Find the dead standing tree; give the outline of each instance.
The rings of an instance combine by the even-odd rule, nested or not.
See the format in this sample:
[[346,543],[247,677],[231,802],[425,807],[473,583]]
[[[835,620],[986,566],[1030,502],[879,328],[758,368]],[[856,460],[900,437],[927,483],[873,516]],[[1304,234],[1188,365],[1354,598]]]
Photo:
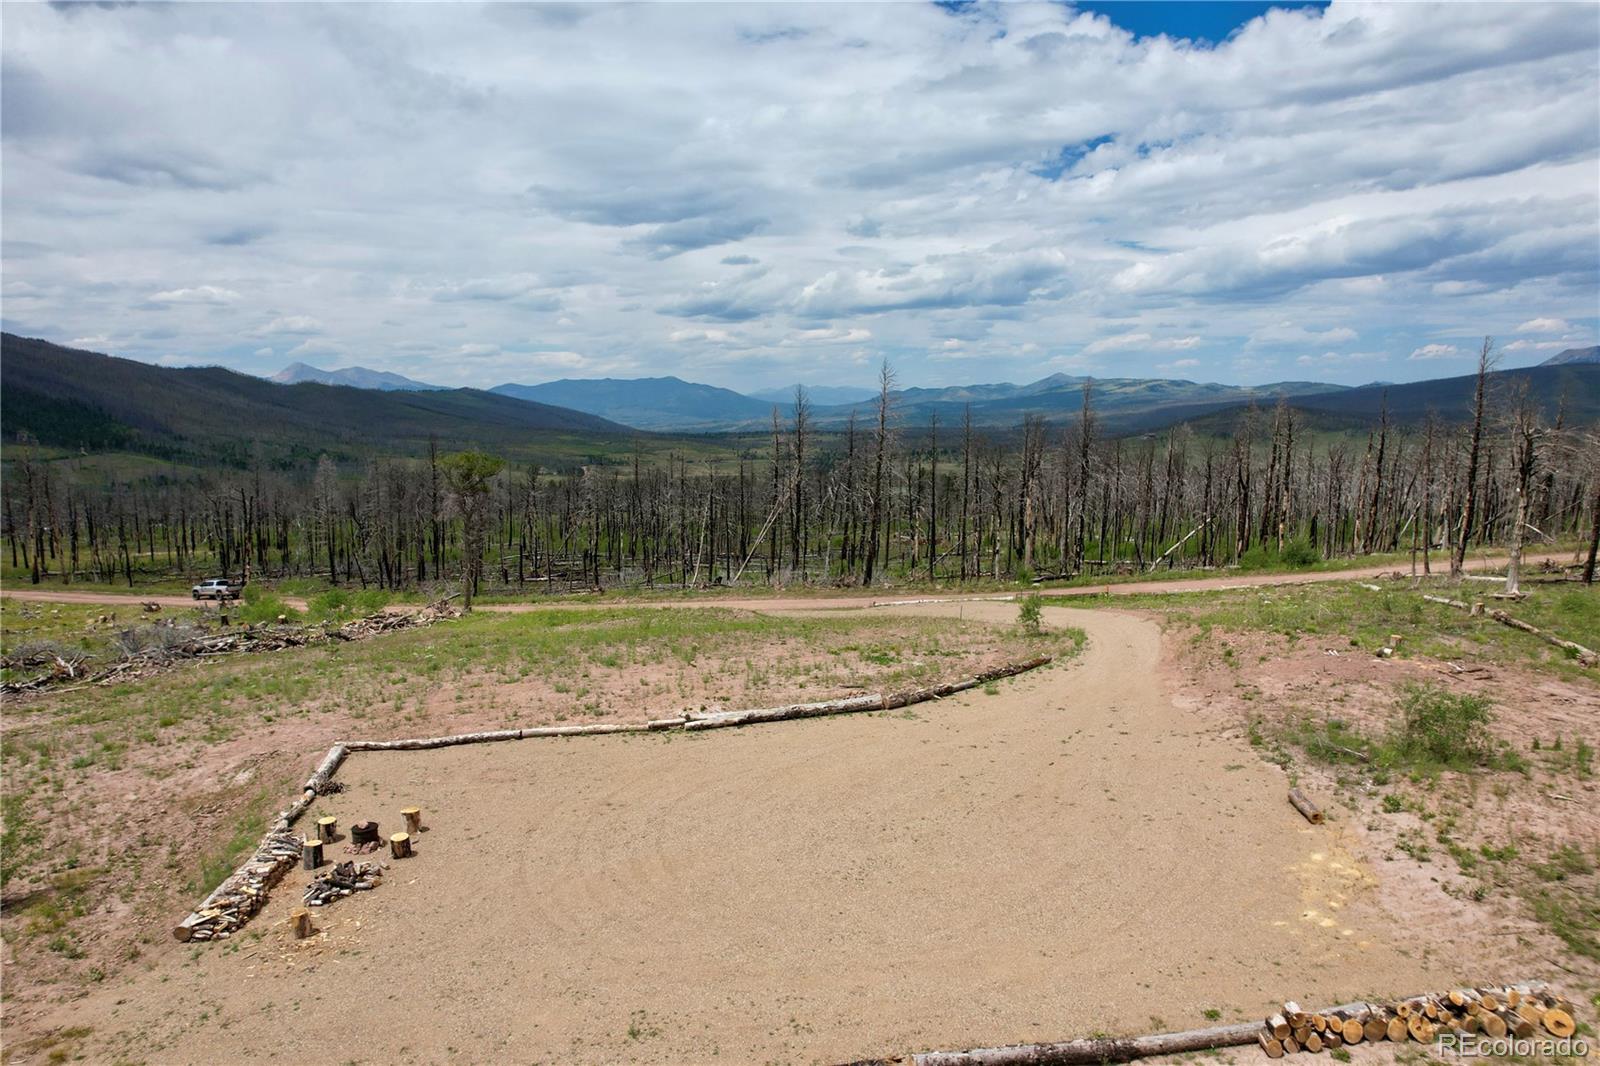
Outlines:
[[863,585],[871,585],[878,552],[879,533],[885,518],[885,466],[890,445],[890,416],[895,378],[893,369],[885,358],[880,367],[879,380],[879,394],[877,402],[872,483],[870,501],[870,520],[868,542],[865,555]]
[[487,528],[490,483],[505,465],[501,459],[478,452],[463,452],[448,456],[440,464],[455,509],[463,523],[463,610],[469,610],[481,579]]
[[1468,458],[1463,492],[1464,496],[1455,549],[1451,562],[1450,576],[1458,580],[1464,570],[1465,558],[1472,529],[1472,521],[1478,498],[1478,476],[1486,395],[1487,378],[1496,361],[1493,351],[1492,338],[1485,336],[1480,353],[1475,386],[1473,423],[1470,430]]
[[1505,593],[1514,596],[1519,594],[1524,538],[1524,532],[1529,523],[1530,497],[1540,456],[1539,447],[1542,432],[1537,407],[1531,402],[1525,382],[1513,402],[1510,430],[1515,502],[1508,542],[1508,562]]

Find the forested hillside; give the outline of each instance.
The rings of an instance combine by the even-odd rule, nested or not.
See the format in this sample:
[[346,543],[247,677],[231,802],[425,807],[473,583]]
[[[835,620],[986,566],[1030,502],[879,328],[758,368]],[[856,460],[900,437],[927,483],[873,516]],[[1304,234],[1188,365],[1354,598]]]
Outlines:
[[170,369],[5,334],[0,352],[4,365],[4,391],[0,401],[0,427],[9,442],[25,436],[44,444],[73,449],[137,451],[200,465],[242,466],[258,459],[279,466],[315,461],[324,452],[339,460],[386,455],[422,455],[434,437],[452,447],[476,446],[520,458],[582,454],[584,449],[625,448],[636,431],[593,415],[476,390],[382,391],[312,383],[278,384],[217,367]]
[[[719,442],[660,437],[598,463],[542,462],[536,442],[571,431],[568,448],[624,439],[620,427],[584,415],[476,392],[382,393],[311,385],[275,386],[218,370],[169,371],[37,345],[18,374],[7,354],[6,433],[37,426],[46,441],[213,452],[247,460],[259,434],[277,462],[108,481],[69,476],[79,460],[9,450],[4,519],[10,565],[38,580],[122,579],[132,584],[137,566],[198,576],[203,569],[402,588],[444,578],[519,590],[760,581],[854,583],[1065,577],[1181,566],[1311,565],[1326,557],[1408,551],[1462,558],[1472,546],[1530,538],[1594,541],[1600,525],[1600,463],[1591,366],[1491,373],[1444,383],[1351,390],[1317,401],[1346,410],[1237,406],[1158,433],[1123,434],[1103,412],[1097,386],[1080,384],[1072,416],[1053,422],[1031,413],[1002,430],[900,410],[891,388],[843,434],[819,431],[806,404],[793,406],[761,436]],[[427,433],[443,430],[437,455],[427,450]],[[82,401],[59,398],[82,380]],[[315,417],[341,427],[318,434]],[[262,411],[284,412],[277,426]]]

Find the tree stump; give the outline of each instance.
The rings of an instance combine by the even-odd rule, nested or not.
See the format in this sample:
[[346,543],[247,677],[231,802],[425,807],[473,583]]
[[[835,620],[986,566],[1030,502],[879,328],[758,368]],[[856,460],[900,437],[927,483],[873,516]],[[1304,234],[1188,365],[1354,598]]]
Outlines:
[[324,843],[334,843],[337,836],[336,832],[337,818],[332,816],[326,816],[318,819],[317,826],[317,836]]
[[352,843],[356,845],[377,843],[379,839],[379,827],[377,822],[372,821],[354,823],[351,828],[351,835]]
[[409,807],[402,809],[401,813],[404,819],[407,833],[415,835],[421,831],[421,807]]
[[394,859],[402,859],[412,856],[411,841],[409,834],[401,832],[390,835],[391,854]]
[[314,870],[320,867],[324,861],[323,854],[323,841],[319,839],[304,839],[302,843],[302,858],[303,868],[307,870]]
[[296,939],[304,939],[312,935],[314,931],[309,910],[305,908],[297,908],[291,912],[292,928]]

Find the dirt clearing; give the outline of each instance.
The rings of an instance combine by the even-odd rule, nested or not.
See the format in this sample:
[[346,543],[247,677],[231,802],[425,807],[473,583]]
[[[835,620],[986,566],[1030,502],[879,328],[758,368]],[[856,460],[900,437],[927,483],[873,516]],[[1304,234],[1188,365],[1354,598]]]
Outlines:
[[[1083,659],[909,711],[796,722],[698,736],[601,737],[353,756],[339,775],[348,788],[318,805],[345,824],[421,802],[428,815],[416,858],[397,864],[382,887],[318,913],[321,935],[297,946],[283,925],[306,874],[293,874],[246,933],[223,945],[160,947],[148,971],[96,992],[53,1020],[90,1029],[81,1045],[97,1057],[211,1063],[221,1050],[258,1061],[833,1061],[870,1055],[1202,1023],[1208,1010],[1235,1021],[1285,997],[1320,1003],[1500,977],[1489,959],[1428,957],[1389,938],[1395,920],[1377,907],[1372,874],[1285,804],[1282,772],[1173,705],[1160,688],[1158,626],[1128,615],[1046,609],[1047,623],[1083,625],[1091,638]],[[914,608],[1007,620],[1014,606]]]

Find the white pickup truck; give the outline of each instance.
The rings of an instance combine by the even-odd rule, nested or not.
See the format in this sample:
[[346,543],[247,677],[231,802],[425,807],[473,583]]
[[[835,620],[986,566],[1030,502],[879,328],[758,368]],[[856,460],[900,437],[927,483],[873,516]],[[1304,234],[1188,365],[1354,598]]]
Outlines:
[[242,590],[242,585],[231,582],[225,579],[209,579],[193,586],[191,590],[192,597],[196,600],[207,599],[215,599],[221,601],[238,598]]

